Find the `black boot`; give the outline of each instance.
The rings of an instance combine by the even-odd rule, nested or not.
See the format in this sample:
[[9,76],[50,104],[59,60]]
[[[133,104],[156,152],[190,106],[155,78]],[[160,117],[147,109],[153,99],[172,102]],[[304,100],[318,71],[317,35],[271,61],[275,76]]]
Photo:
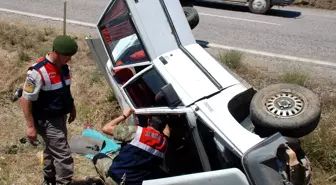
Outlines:
[[44,183],[43,181],[42,185],[56,185],[56,180],[57,179],[53,178],[44,177]]

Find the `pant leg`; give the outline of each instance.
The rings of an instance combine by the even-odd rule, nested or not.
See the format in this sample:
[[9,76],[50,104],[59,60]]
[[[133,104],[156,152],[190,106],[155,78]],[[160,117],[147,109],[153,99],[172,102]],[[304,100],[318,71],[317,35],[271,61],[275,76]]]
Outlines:
[[51,152],[48,147],[46,147],[43,153],[44,162],[43,171],[44,177],[50,179],[55,179],[56,172],[55,169],[54,164],[54,160],[52,156]]
[[46,146],[45,146],[43,154],[43,174],[45,179],[55,179],[55,175],[56,175],[54,164],[54,160],[52,156],[51,152],[48,147],[48,142],[49,144],[46,134],[46,127],[47,121],[45,120],[39,120],[35,123],[35,127],[37,131],[37,132],[42,138],[43,139]]
[[56,181],[60,183],[66,184],[70,182],[73,176],[74,170],[74,161],[72,157],[69,145],[67,139],[67,133],[66,120],[65,116],[60,118],[56,118],[50,119],[46,121],[46,137],[47,143],[46,143],[48,150],[53,158],[53,162],[55,169],[56,176]]
[[108,175],[108,171],[113,162],[113,159],[117,156],[118,152],[117,152],[109,156],[105,155],[107,154],[100,153],[95,156],[93,160],[94,165],[97,172],[102,180],[104,181],[105,185],[119,185]]

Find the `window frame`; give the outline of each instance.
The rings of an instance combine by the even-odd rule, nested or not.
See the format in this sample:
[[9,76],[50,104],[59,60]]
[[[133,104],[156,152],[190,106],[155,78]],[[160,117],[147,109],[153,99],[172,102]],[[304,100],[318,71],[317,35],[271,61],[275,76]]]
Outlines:
[[[153,64],[151,65],[150,65],[144,69],[143,69],[136,74],[131,78],[124,84],[120,87],[122,93],[125,97],[127,102],[133,110],[139,110],[158,109],[168,109],[172,110],[172,108],[168,106],[163,106],[145,107],[137,107],[133,100],[128,92],[127,93],[126,87],[140,78],[144,75],[151,70],[155,70],[155,71],[161,79],[167,86],[168,82],[164,77],[157,69]],[[179,109],[184,108],[184,106],[177,106],[179,107],[174,107],[174,109],[178,108]]]
[[[101,40],[108,57],[112,64],[112,68],[115,70],[116,69],[128,68],[132,67],[150,65],[152,64],[152,59],[151,59],[147,49],[139,33],[139,31],[135,25],[133,15],[130,11],[130,9],[126,1],[125,0],[124,3],[127,9],[126,11],[126,15],[124,14],[118,16],[117,19],[121,16],[126,16],[129,18],[124,20],[129,20],[129,21],[140,44],[148,59],[148,61],[139,62],[132,64],[127,64],[119,66],[116,66],[117,61],[115,61],[115,59],[110,48],[106,42],[105,41],[102,31],[102,27],[106,26],[107,24],[108,23],[103,24],[104,20],[104,18],[117,2],[118,1],[122,1],[124,0],[113,0],[115,1],[111,1],[104,11],[99,20],[99,21],[96,26],[99,34],[98,34]],[[108,22],[113,22],[116,18],[110,21]]]

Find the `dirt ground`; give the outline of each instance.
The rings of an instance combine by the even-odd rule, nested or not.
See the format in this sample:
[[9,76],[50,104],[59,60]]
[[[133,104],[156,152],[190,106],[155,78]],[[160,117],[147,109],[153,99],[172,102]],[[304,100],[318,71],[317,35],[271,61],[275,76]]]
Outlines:
[[332,10],[336,10],[336,0],[296,0],[294,4],[298,6],[312,7],[317,8]]

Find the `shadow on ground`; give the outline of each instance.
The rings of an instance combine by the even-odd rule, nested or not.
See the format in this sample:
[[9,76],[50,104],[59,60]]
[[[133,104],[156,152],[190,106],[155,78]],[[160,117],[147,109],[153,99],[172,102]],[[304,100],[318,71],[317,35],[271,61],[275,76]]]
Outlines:
[[[196,1],[195,5],[198,6],[224,10],[242,12],[250,12],[248,6],[240,5],[236,5],[225,3],[220,2],[200,1]],[[281,10],[276,8],[278,7],[273,7],[269,12],[264,15],[267,16],[273,16],[287,18],[296,18],[300,16],[301,16],[301,12],[294,11],[290,10]]]
[[209,48],[208,43],[209,45],[209,42],[201,40],[196,40],[197,45],[198,44],[203,48]]

